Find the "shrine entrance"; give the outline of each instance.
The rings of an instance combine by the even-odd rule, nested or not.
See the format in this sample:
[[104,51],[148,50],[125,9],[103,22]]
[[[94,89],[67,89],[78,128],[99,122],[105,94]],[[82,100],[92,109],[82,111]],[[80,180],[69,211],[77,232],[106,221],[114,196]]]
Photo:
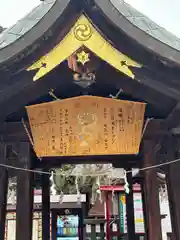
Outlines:
[[[63,202],[64,190],[62,186],[57,194],[54,184],[54,177],[61,176],[67,178],[72,175],[76,189],[77,203],[81,203],[81,194],[87,193],[84,187],[82,193],[78,183],[85,177],[89,177],[88,173],[61,173],[64,165],[79,166],[91,164],[101,165],[109,163],[114,172],[104,174],[114,180],[109,183],[101,183],[100,169],[96,173],[96,194],[100,195],[104,192],[105,214],[105,235],[99,234],[100,238],[113,239],[137,239],[162,240],[160,208],[159,203],[159,187],[160,183],[157,173],[164,171],[169,195],[173,239],[180,240],[180,195],[178,189],[174,188],[179,180],[179,112],[180,89],[179,84],[180,69],[179,52],[173,49],[155,36],[149,36],[150,32],[133,25],[125,13],[134,13],[130,6],[121,1],[109,0],[59,0],[45,1],[21,22],[23,28],[17,24],[15,28],[5,31],[0,37],[0,89],[1,93],[0,102],[0,209],[0,239],[4,239],[5,232],[7,205],[8,179],[17,176],[16,213],[16,240],[32,240],[33,212],[35,208],[33,190],[38,184],[42,191],[40,212],[42,217],[42,240],[64,239],[66,235],[60,236],[62,220],[75,224],[73,236],[80,240],[85,239],[83,217],[88,218],[87,213],[91,206],[87,200],[84,211],[79,207],[64,207],[62,213],[57,207],[53,219],[55,230],[50,237],[51,213],[50,193],[57,195],[59,203]],[[140,189],[145,233],[137,234],[135,223],[134,201],[137,196],[133,187],[137,183]],[[116,215],[109,209],[110,201],[115,195],[118,200],[117,206],[125,209],[124,216],[119,208]],[[126,229],[122,231],[122,217],[127,218]],[[23,30],[15,34],[15,41],[10,36],[18,29]],[[108,195],[103,186],[108,186],[111,190]],[[113,223],[117,223],[117,231],[112,231]],[[154,26],[151,21],[147,26]],[[121,185],[123,191],[117,189]],[[31,29],[26,24],[32,24]],[[87,226],[90,219],[86,219]]]

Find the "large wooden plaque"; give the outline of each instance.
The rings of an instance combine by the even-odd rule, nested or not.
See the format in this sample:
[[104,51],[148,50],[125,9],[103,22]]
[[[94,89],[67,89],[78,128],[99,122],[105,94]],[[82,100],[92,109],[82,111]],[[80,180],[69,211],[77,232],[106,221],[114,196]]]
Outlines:
[[134,154],[139,153],[139,148],[143,123],[145,107],[145,104],[141,103],[117,100],[105,98],[89,96],[82,96],[74,98],[56,101],[27,107],[28,114],[33,138],[36,152],[39,157],[58,156],[71,156],[94,155]]

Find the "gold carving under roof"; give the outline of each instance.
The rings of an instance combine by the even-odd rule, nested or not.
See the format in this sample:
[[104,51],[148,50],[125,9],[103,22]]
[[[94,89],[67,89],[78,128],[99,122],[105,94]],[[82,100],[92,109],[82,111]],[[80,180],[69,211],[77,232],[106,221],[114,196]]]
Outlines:
[[85,41],[89,40],[89,39],[92,35],[92,30],[90,25],[88,24],[80,24],[82,23],[78,24],[79,25],[75,26],[74,31],[75,38],[80,41]]
[[145,104],[141,103],[118,100],[91,96],[82,96],[63,100],[58,100],[50,103],[46,103],[27,107],[28,114],[36,152],[39,157],[52,156],[71,156],[94,155],[132,154],[137,154],[139,151],[143,122],[144,118]]
[[88,18],[84,15],[81,16],[77,21],[70,31],[58,45],[52,49],[49,53],[42,57],[35,63],[27,69],[28,71],[36,69],[39,69],[33,79],[35,81],[41,78],[49,72],[54,68],[65,60],[75,52],[81,47],[84,46],[90,50],[103,60],[105,61],[118,70],[122,72],[132,78],[134,78],[134,74],[129,67],[133,66],[134,67],[141,67],[141,65],[131,59],[127,56],[116,49],[106,40],[104,38],[96,28],[92,24]]
[[87,53],[84,51],[79,52],[81,53],[77,53],[77,62],[79,62],[83,65],[86,65],[84,64],[90,61],[89,57],[89,53]]

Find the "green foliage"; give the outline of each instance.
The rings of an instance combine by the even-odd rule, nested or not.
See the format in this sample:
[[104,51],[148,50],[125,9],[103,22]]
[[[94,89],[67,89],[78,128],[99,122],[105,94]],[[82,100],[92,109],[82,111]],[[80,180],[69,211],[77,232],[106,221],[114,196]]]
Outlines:
[[[72,172],[72,171],[75,167],[75,165],[63,165],[61,169],[56,169],[54,170],[56,174],[55,175],[55,183],[57,187],[57,191],[59,194],[62,190],[64,194],[72,194],[77,192],[75,181],[76,181],[76,177],[74,176],[70,176]],[[86,177],[80,176],[82,177],[78,177],[78,185],[81,193],[89,193],[92,191],[92,187],[94,183],[95,179],[93,177],[87,176]]]
[[57,187],[57,192],[60,193],[62,191],[67,194],[69,193],[73,193],[75,190],[75,177],[70,175],[71,172],[74,167],[73,165],[64,165],[63,167],[59,169],[55,169],[55,183]]

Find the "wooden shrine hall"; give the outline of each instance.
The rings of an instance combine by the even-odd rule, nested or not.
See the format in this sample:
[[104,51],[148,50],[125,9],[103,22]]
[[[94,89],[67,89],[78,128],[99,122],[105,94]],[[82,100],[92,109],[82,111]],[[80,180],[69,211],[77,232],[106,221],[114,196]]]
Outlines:
[[[139,182],[142,190],[146,235],[147,240],[162,240],[159,201],[158,196],[159,192],[157,172],[162,170],[166,175],[172,226],[172,240],[180,240],[180,173],[179,151],[180,147],[180,40],[121,0],[45,0],[24,18],[10,28],[3,31],[0,35],[0,239],[4,239],[7,200],[8,178],[12,175],[17,176],[16,233],[16,240],[32,240],[33,195],[34,177],[32,172],[9,169],[5,165],[31,170],[36,169],[46,171],[58,167],[67,162],[71,164],[98,163],[112,163],[114,167],[129,170],[133,168],[150,168],[140,172]],[[42,175],[42,230],[43,240],[50,240],[50,206],[49,175]],[[127,196],[127,216],[128,236],[129,240],[135,239],[134,215],[133,208],[132,173],[127,174],[130,192]]]

